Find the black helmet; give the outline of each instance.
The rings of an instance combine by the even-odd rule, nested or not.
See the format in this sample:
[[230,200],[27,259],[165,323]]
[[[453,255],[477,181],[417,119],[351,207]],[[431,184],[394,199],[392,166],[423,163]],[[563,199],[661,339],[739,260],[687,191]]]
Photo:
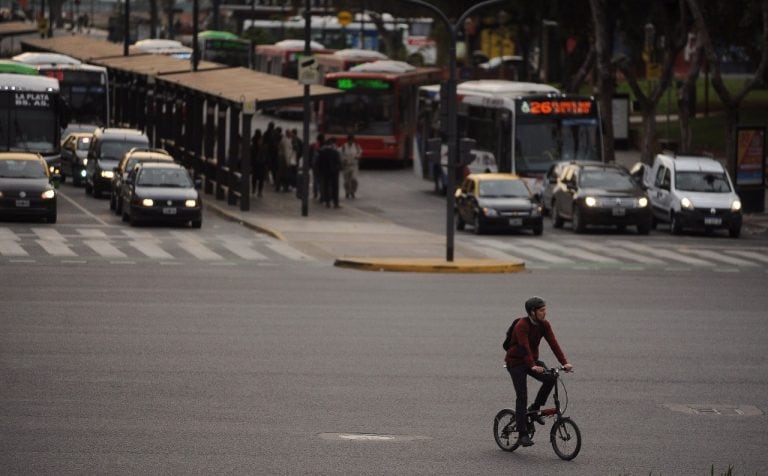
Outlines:
[[528,299],[525,303],[525,310],[529,316],[532,312],[546,305],[545,301],[540,297],[535,296]]

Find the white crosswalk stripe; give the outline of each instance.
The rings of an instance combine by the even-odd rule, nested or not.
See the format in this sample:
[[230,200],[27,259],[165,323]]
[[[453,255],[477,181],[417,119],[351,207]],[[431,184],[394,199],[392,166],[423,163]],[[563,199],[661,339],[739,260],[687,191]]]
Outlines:
[[156,259],[169,260],[173,259],[173,256],[165,251],[153,241],[143,240],[131,240],[129,245],[145,255],[145,256]]
[[737,266],[758,266],[755,263],[742,259],[729,256],[715,251],[698,249],[687,249],[687,253],[713,260],[718,261]]
[[510,250],[516,255],[520,255],[527,256],[536,260],[557,264],[569,263],[573,263],[572,260],[547,252],[515,243],[492,241],[487,241],[482,243],[503,250]]
[[84,237],[95,238],[107,238],[106,234],[103,230],[92,228],[80,228],[76,230],[80,235]]
[[524,242],[531,245],[551,251],[556,251],[584,261],[588,261],[602,263],[609,263],[614,264],[620,261],[610,257],[604,256],[581,249],[568,242],[565,246],[559,244],[543,241],[524,240]]
[[650,255],[670,261],[679,263],[681,262],[689,265],[702,266],[713,266],[716,264],[688,256],[678,251],[672,251],[638,243],[614,240],[610,240],[609,243],[614,246],[620,246],[625,247],[646,255]]
[[22,248],[17,240],[0,237],[0,255],[5,256],[27,256],[30,254],[23,248]]
[[91,240],[85,240],[85,244],[91,248],[97,253],[101,256],[105,257],[114,258],[123,258],[127,255],[121,251],[114,246],[107,240],[101,240],[93,239]]
[[67,239],[57,230],[53,228],[32,228],[32,230],[41,240],[48,241],[63,241]]
[[745,250],[728,250],[729,254],[735,255],[754,260],[755,261],[764,263],[768,263],[768,249],[761,253],[753,251]]
[[67,245],[62,236],[62,239],[39,239],[35,241],[49,254],[54,256],[67,257],[77,256],[77,254]]
[[622,248],[616,248],[608,247],[603,244],[595,242],[590,242],[579,240],[573,240],[573,242],[578,244],[581,247],[604,253],[619,259],[620,260],[630,260],[649,265],[660,265],[664,264],[664,261],[638,253]]
[[273,251],[283,256],[292,260],[296,260],[313,261],[313,258],[299,251],[293,247],[286,243],[281,241],[272,241],[274,242],[267,243],[266,246]]

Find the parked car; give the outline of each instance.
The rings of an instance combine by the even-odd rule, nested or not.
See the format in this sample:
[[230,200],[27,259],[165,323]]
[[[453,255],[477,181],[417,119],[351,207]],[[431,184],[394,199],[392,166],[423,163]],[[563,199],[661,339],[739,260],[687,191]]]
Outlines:
[[543,229],[541,207],[523,179],[513,174],[497,173],[480,173],[467,176],[455,193],[456,227],[462,231],[467,223],[471,224],[475,233],[480,234],[489,229],[507,230],[512,229],[529,229],[536,235],[542,235]]
[[731,237],[736,238],[740,236],[742,224],[742,205],[727,171],[721,163],[711,158],[692,156],[676,156],[669,154],[660,154],[655,157],[652,166],[643,172],[643,180],[650,198],[655,221],[669,223],[671,234],[678,234],[687,229],[711,230],[718,229],[726,229]]
[[133,148],[124,155],[114,170],[114,175],[111,182],[110,195],[110,209],[114,210],[117,215],[121,215],[123,206],[123,191],[125,179],[137,164],[149,162],[174,162],[174,159],[163,149]]
[[577,163],[600,165],[603,162],[595,161],[561,161],[552,164],[545,174],[543,187],[542,191],[541,202],[544,215],[550,215],[552,208],[552,204],[555,190],[559,184],[563,173],[567,165]]
[[635,226],[639,234],[646,234],[650,233],[652,216],[647,195],[625,168],[612,164],[569,163],[566,167],[554,192],[551,216],[554,228],[561,228],[566,220],[572,221],[573,230],[577,233],[583,233],[588,226],[616,226],[620,228]]
[[183,166],[173,163],[157,162],[137,164],[127,178],[124,188],[126,190],[122,213],[123,221],[130,221],[132,226],[142,222],[181,223],[190,223],[195,228],[200,228],[202,223],[202,202],[198,192],[199,184],[193,181],[189,173]]
[[55,189],[59,176],[51,174],[45,160],[38,153],[0,153],[0,218],[25,218],[29,217],[45,219],[49,223],[55,223],[57,219],[57,193]]
[[149,138],[139,130],[119,128],[99,128],[94,132],[87,157],[85,181],[85,192],[98,198],[102,193],[111,190],[111,181],[114,175],[114,168],[118,165],[118,161],[131,149],[136,147],[149,148]]
[[81,185],[85,176],[85,166],[92,136],[92,133],[82,132],[72,132],[65,137],[62,144],[61,155],[61,171],[62,181],[71,178],[73,185],[77,186]]

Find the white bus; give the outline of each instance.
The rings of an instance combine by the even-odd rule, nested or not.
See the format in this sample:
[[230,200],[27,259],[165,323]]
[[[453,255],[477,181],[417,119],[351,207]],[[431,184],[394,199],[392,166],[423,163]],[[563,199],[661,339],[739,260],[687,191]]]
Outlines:
[[[535,192],[541,191],[543,174],[556,162],[572,160],[603,160],[601,122],[596,100],[592,97],[566,95],[550,85],[502,80],[480,80],[461,83],[457,87],[457,132],[459,138],[466,137],[477,140],[472,153],[476,159],[469,167],[469,172],[510,172],[526,177]],[[429,85],[419,89],[420,149],[423,153],[426,138],[441,136],[440,99],[440,85]],[[426,161],[419,155],[422,177],[435,181],[436,188],[444,189],[446,181],[446,154],[442,153],[440,163]]]
[[41,154],[53,171],[58,164],[60,153],[60,135],[62,126],[66,126],[67,109],[60,96],[59,82],[52,78],[37,76],[14,74],[0,74],[0,152],[32,152]]

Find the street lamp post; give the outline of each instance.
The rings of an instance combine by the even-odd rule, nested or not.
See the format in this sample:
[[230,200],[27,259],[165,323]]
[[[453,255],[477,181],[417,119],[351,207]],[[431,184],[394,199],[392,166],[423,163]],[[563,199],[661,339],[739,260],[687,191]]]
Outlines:
[[458,19],[453,22],[439,9],[433,5],[421,0],[398,0],[403,2],[422,6],[431,10],[443,21],[450,34],[448,56],[449,54],[449,78],[445,90],[445,100],[447,104],[448,118],[447,130],[448,150],[448,164],[446,218],[446,260],[451,263],[454,259],[454,245],[455,171],[457,163],[458,141],[457,133],[456,76],[456,47],[459,29],[463,27],[465,19],[475,12],[488,6],[507,2],[511,0],[487,0],[473,6],[464,12]]

